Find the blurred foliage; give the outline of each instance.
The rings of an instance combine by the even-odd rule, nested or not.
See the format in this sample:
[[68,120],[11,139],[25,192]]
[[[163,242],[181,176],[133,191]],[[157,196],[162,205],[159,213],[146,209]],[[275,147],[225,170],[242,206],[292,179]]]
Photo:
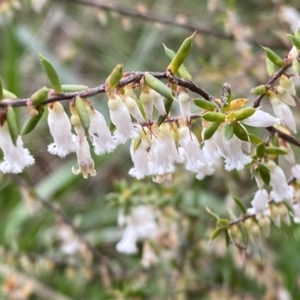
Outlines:
[[[251,245],[247,251],[231,245],[227,250],[224,238],[207,243],[216,222],[206,212],[205,205],[223,217],[227,217],[228,213],[239,215],[239,211],[229,196],[229,190],[248,205],[256,189],[248,171],[226,174],[221,166],[215,176],[198,181],[184,170],[176,171],[172,182],[163,187],[147,179],[139,182],[129,177],[128,172],[131,166],[128,145],[119,148],[113,153],[94,158],[97,166],[97,176],[87,180],[73,174],[70,169],[75,163],[74,156],[63,160],[51,156],[46,150],[51,138],[45,116],[35,132],[24,139],[37,162],[20,176],[0,176],[0,269],[1,299],[263,299],[296,299],[300,298],[299,281],[300,258],[298,254],[300,231],[299,227],[273,229],[270,239],[259,245]],[[163,71],[168,62],[164,54],[162,43],[175,50],[190,32],[178,26],[167,26],[75,4],[47,0],[39,12],[38,1],[7,1],[0,2],[0,57],[1,73],[5,87],[22,98],[30,95],[42,86],[48,85],[47,79],[41,68],[38,55],[39,50],[52,61],[63,83],[77,83],[93,87],[103,82],[117,63],[124,63],[124,71]],[[241,37],[246,36],[274,42],[274,49],[283,58],[289,51],[289,40],[285,33],[292,31],[291,24],[284,22],[282,15],[287,3],[283,1],[195,1],[155,1],[145,0],[138,4],[140,9],[201,25],[236,36],[234,40],[220,38],[210,35],[196,34],[191,52],[185,63],[195,82],[215,96],[219,96],[223,82],[230,82],[234,97],[246,97],[251,88],[267,81],[264,52],[258,44],[246,41]],[[180,242],[173,257],[161,257],[157,265],[147,269],[141,266],[142,243],[139,254],[130,256],[116,252],[115,245],[123,232],[116,226],[120,207],[127,209],[140,204],[151,205],[168,214],[174,214]],[[64,253],[59,233],[67,223],[40,199],[60,208],[105,259],[101,261],[94,257],[81,240],[79,250],[71,255]],[[92,98],[95,105],[104,115],[108,113],[105,95]],[[134,10],[137,4],[131,0],[112,2]],[[299,1],[293,0],[288,5],[299,9]],[[19,110],[22,120],[26,118],[26,110]],[[290,293],[290,298],[284,297],[284,293]]]

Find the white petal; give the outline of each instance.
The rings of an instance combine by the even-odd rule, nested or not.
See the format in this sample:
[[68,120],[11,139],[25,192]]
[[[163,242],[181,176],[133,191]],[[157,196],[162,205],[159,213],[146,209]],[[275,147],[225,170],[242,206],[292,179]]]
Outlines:
[[275,124],[279,124],[280,122],[280,120],[267,113],[260,110],[256,110],[254,114],[250,117],[246,119],[245,119],[241,122],[243,123],[250,126],[257,127],[267,127],[272,126]]

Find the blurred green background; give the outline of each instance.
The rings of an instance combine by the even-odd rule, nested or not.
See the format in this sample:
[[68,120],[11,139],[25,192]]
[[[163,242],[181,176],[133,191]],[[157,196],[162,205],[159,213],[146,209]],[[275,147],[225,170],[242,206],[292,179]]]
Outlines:
[[[129,153],[129,145],[120,146],[113,153],[95,157],[97,176],[84,180],[70,171],[76,163],[75,154],[63,159],[49,155],[46,147],[51,141],[45,115],[35,131],[23,138],[25,143],[35,157],[36,163],[19,176],[0,175],[0,271],[1,299],[276,299],[300,299],[299,283],[300,261],[300,230],[297,226],[277,228],[272,227],[270,239],[259,244],[250,243],[247,252],[230,245],[227,250],[223,238],[207,243],[216,222],[206,212],[205,205],[223,216],[227,216],[227,210],[240,214],[230,200],[229,191],[238,196],[248,207],[256,188],[249,171],[225,173],[222,168],[212,177],[199,181],[179,167],[171,183],[162,186],[152,182],[150,178],[138,182],[127,174],[132,165]],[[0,2],[0,71],[6,88],[22,98],[28,97],[42,86],[50,86],[37,58],[39,50],[53,63],[63,83],[83,84],[93,87],[103,83],[116,64],[124,63],[124,71],[164,71],[168,63],[162,43],[176,51],[183,40],[193,32],[178,25],[165,25],[73,3],[69,1],[4,1]],[[197,1],[181,1],[175,0],[138,2],[127,0],[108,2],[113,5],[184,23],[189,23],[218,32],[220,36],[198,32],[190,54],[185,63],[196,84],[218,97],[224,82],[231,83],[233,96],[249,98],[250,88],[267,81],[264,53],[259,44],[268,45],[283,58],[291,47],[285,33],[292,33],[296,24],[300,25],[300,12],[294,16],[288,9],[300,10],[299,1],[223,1],[219,0]],[[150,203],[168,214],[174,214],[178,229],[180,244],[175,258],[162,257],[157,265],[147,269],[141,266],[141,253],[131,256],[115,252],[115,245],[120,239],[123,230],[117,227],[118,207]],[[102,256],[100,260],[88,250],[85,243],[81,241],[79,250],[70,256],[62,250],[63,241],[59,233],[69,227],[57,210],[64,213]],[[96,95],[92,100],[96,108],[108,118],[108,109],[105,95]],[[21,125],[28,115],[26,109],[18,109]],[[77,234],[67,233],[76,240]],[[48,208],[45,201],[55,205]],[[264,109],[270,109],[264,101]]]

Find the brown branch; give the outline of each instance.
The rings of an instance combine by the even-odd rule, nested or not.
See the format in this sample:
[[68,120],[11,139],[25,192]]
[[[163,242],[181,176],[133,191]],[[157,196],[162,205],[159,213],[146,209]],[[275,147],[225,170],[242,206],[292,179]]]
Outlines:
[[[41,104],[46,104],[57,101],[68,100],[75,98],[77,96],[84,98],[88,98],[96,95],[101,93],[105,93],[106,84],[102,84],[100,85],[80,92],[64,93],[55,95],[50,97]],[[211,101],[215,98],[204,90],[192,82],[184,79],[179,78],[174,76],[171,80],[179,85],[188,89],[193,92],[197,93],[205,99]],[[125,77],[121,79],[117,87],[121,88],[131,83],[139,83],[145,72],[134,72],[127,73],[131,75]],[[0,102],[0,107],[9,107],[7,106],[18,107],[27,106],[28,102],[31,98],[24,98],[22,99],[13,100],[7,99]],[[148,72],[158,79],[170,79],[165,72]]]
[[[150,22],[157,23],[184,28],[193,32],[197,31],[198,35],[199,34],[209,35],[221,39],[231,40],[235,40],[235,36],[231,34],[226,34],[220,30],[208,27],[187,22],[181,22],[177,20],[174,16],[169,17],[165,16],[160,16],[152,12],[140,12],[136,10],[129,9],[126,7],[100,1],[93,1],[95,2],[84,0],[52,0],[52,2],[66,3],[83,5],[101,9],[103,10],[116,12],[121,15],[137,18]],[[253,44],[262,44],[267,47],[274,48],[285,48],[285,45],[279,40],[275,41],[269,40],[260,40],[253,37],[251,38],[245,38],[245,41],[249,42]]]

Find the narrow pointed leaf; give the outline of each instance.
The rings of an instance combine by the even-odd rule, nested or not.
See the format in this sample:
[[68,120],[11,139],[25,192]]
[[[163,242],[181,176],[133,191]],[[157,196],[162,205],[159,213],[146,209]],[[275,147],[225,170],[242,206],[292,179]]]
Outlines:
[[284,66],[284,62],[283,61],[274,51],[269,48],[265,47],[262,47],[265,51],[268,59],[273,63],[279,67],[283,67]]
[[25,123],[21,130],[21,135],[25,135],[31,132],[36,126],[40,120],[43,114],[44,110],[44,106],[39,106],[38,110],[38,114],[34,116],[30,116]]
[[90,125],[90,118],[88,112],[84,103],[84,102],[81,97],[77,96],[75,100],[75,106],[79,117],[82,125],[87,133]]
[[216,122],[223,122],[225,121],[226,115],[222,113],[216,112],[206,112],[206,113],[202,115],[203,119],[207,120],[205,121]]
[[288,34],[288,35],[290,38],[293,44],[297,49],[299,52],[300,50],[300,40],[293,35],[292,34]]
[[284,150],[278,147],[266,147],[266,153],[273,155],[284,155],[288,153]]
[[11,136],[12,138],[13,143],[16,144],[16,141],[19,135],[19,125],[18,120],[15,113],[14,108],[10,106],[8,106],[7,110],[7,114],[6,118]]
[[266,148],[264,144],[262,143],[261,143],[257,145],[256,149],[256,153],[257,157],[262,158],[264,157],[266,150]]
[[42,88],[36,92],[30,97],[33,105],[36,106],[40,105],[41,104],[46,100],[47,100],[49,91],[47,87],[44,87]]
[[207,212],[214,218],[218,221],[220,218],[218,215],[213,212],[207,207],[205,207]]
[[67,84],[62,84],[62,91],[65,92],[76,92],[83,91],[88,89],[88,86],[83,85]]
[[41,54],[39,55],[40,61],[44,69],[51,84],[54,90],[59,93],[62,93],[62,89],[60,81],[57,73],[51,63]]
[[232,124],[226,123],[225,124],[223,127],[223,134],[226,139],[227,140],[231,139],[234,133],[234,129]]
[[275,66],[274,64],[270,59],[266,58],[266,67],[267,73],[270,77],[271,76],[275,73]]
[[184,41],[178,50],[175,55],[172,59],[167,69],[168,70],[173,74],[175,74],[180,67],[187,56],[191,48],[192,44],[192,40],[195,34],[195,32],[193,35],[185,39]]
[[17,96],[11,92],[5,89],[1,90],[3,91],[3,99],[17,99]]
[[194,101],[195,105],[204,109],[208,111],[214,111],[216,107],[217,106],[213,103],[209,101],[202,98],[198,98],[194,99]]
[[210,139],[219,127],[221,123],[219,122],[211,122],[207,128],[205,128],[204,135],[204,140],[206,140]]
[[246,119],[250,117],[254,114],[256,110],[255,108],[248,107],[246,108],[241,109],[237,111],[236,110],[236,115],[235,117],[236,121],[240,121]]
[[121,79],[123,75],[123,64],[118,64],[113,70],[109,76],[107,78],[105,83],[107,84],[110,89],[114,89],[117,86]]
[[235,122],[232,124],[233,126],[234,133],[240,140],[247,141],[248,143],[249,139],[249,135],[246,129],[238,122]]
[[233,196],[232,197],[234,200],[236,204],[242,213],[242,214],[246,214],[246,210],[247,212],[246,208],[242,202],[237,197]]
[[215,229],[212,233],[210,237],[210,240],[208,241],[211,241],[217,238],[222,231],[222,229],[218,227],[218,228]]
[[266,185],[269,185],[270,181],[270,172],[269,170],[264,164],[260,163],[258,165],[258,171],[263,181]]

